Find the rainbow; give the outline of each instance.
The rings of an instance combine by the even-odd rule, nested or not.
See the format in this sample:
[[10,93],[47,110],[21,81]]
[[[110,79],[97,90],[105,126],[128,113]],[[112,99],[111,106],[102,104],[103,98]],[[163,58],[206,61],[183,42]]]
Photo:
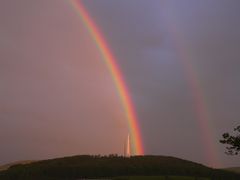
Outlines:
[[135,155],[143,155],[144,153],[142,142],[142,140],[140,130],[138,123],[137,115],[136,115],[132,101],[130,97],[129,92],[119,67],[117,64],[117,60],[116,59],[111,52],[111,51],[103,35],[96,24],[92,19],[81,1],[75,0],[71,0],[70,2],[77,12],[82,21],[89,32],[92,38],[95,42],[104,60],[104,61],[108,68],[113,79],[113,80],[118,92],[124,109],[128,123],[130,133],[132,141],[132,151],[131,153]]
[[201,131],[201,138],[206,160],[210,166],[221,167],[221,163],[217,153],[217,149],[216,140],[213,140],[213,136],[214,134],[212,126],[211,121],[210,113],[207,107],[206,99],[200,82],[201,82],[197,74],[197,70],[194,67],[191,61],[193,58],[191,53],[182,34],[176,26],[177,23],[171,18],[167,18],[165,17],[164,21],[167,28],[172,37],[172,41],[174,42],[175,49],[179,56],[181,60],[186,76],[189,87],[192,93],[193,101],[197,123]]

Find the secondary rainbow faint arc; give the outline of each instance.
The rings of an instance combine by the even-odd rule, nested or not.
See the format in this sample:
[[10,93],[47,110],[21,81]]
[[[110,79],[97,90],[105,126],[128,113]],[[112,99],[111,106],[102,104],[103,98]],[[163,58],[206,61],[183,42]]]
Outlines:
[[189,86],[192,92],[192,94],[194,102],[194,106],[198,123],[202,132],[202,137],[203,145],[205,145],[205,154],[210,166],[217,166],[221,167],[221,163],[219,158],[217,155],[217,149],[216,142],[212,139],[213,134],[213,130],[210,126],[210,113],[207,107],[206,99],[204,95],[204,92],[201,86],[200,81],[200,80],[194,67],[191,61],[192,57],[192,53],[188,49],[188,47],[185,41],[186,41],[181,33],[177,28],[176,24],[177,24],[172,18],[168,16],[168,18],[163,19],[165,23],[164,25],[170,33],[171,34],[174,45],[184,68]]
[[77,11],[79,16],[82,20],[85,26],[88,30],[96,44],[98,48],[101,53],[104,60],[109,70],[114,82],[122,102],[128,123],[129,128],[130,130],[131,138],[133,141],[132,148],[132,154],[137,155],[143,155],[144,151],[140,130],[138,123],[137,115],[136,115],[132,101],[130,97],[128,89],[123,78],[123,76],[117,64],[116,58],[113,55],[103,35],[100,31],[96,24],[92,19],[81,1],[73,0],[69,1]]

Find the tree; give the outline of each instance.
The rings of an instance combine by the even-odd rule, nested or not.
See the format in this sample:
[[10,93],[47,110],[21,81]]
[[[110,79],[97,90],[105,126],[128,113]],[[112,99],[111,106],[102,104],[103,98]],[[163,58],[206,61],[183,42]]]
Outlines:
[[221,136],[223,136],[223,138],[224,139],[220,140],[220,143],[228,145],[226,148],[227,150],[226,154],[233,155],[238,155],[240,152],[240,126],[238,126],[233,130],[237,133],[234,135],[230,135],[229,133],[225,133]]

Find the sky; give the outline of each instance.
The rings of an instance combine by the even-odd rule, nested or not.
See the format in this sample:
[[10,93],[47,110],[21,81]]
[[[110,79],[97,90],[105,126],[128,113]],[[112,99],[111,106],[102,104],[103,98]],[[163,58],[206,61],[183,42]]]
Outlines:
[[[220,167],[240,166],[240,156],[226,156],[224,146],[218,142],[224,132],[231,132],[235,126],[239,125],[240,113],[239,109],[240,105],[240,70],[240,29],[239,12],[240,1],[236,0],[180,0],[83,0],[83,4],[103,34],[112,52],[116,58],[129,90],[138,118],[145,154],[151,154],[173,156],[201,163],[209,166]],[[34,160],[81,154],[108,154],[115,153],[122,154],[124,143],[128,133],[128,126],[122,105],[110,74],[97,47],[70,0],[0,0],[0,143],[0,164],[21,160]]]

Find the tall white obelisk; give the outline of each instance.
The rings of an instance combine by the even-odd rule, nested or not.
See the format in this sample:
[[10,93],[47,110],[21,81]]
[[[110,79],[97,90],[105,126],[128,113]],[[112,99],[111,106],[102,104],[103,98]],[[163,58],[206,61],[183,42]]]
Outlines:
[[131,155],[130,141],[130,137],[128,133],[127,142],[127,157],[130,157]]
[[131,151],[130,138],[129,134],[128,133],[127,139],[124,144],[124,157],[130,157],[131,155]]

